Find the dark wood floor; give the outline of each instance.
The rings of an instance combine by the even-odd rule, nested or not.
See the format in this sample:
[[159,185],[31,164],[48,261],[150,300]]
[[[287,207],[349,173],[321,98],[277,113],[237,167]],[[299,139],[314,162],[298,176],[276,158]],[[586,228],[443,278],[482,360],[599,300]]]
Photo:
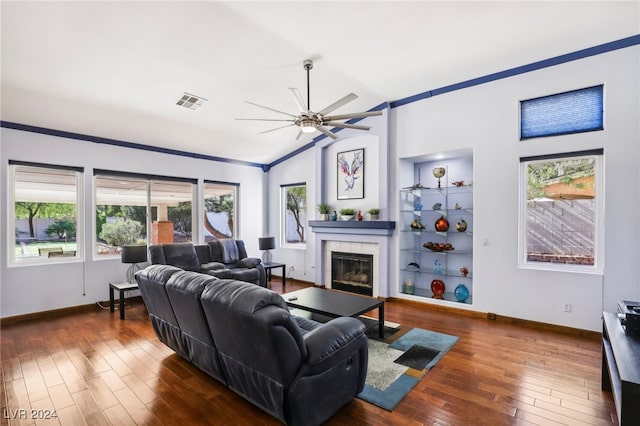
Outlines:
[[[179,425],[204,424],[227,425],[272,425],[278,422],[184,361],[156,339],[142,302],[127,305],[126,320],[120,322],[118,314],[100,310],[3,325],[1,330],[2,394],[2,424],[131,425]],[[434,311],[424,307],[392,302],[386,304],[386,320],[459,336],[460,340],[391,413],[356,398],[329,421],[328,425],[573,425],[602,425],[617,424],[611,395],[600,390],[601,345],[597,338],[571,335]],[[53,414],[57,416],[48,422],[31,419]],[[302,288],[300,284],[287,284],[287,291]],[[273,289],[281,292],[281,284],[274,280]]]

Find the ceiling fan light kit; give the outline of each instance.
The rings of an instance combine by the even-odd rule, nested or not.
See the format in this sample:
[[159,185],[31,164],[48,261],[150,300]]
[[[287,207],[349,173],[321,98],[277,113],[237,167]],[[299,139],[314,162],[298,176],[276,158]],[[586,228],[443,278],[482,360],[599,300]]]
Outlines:
[[367,131],[371,128],[368,126],[351,124],[338,121],[359,118],[363,118],[382,115],[382,111],[377,111],[354,113],[331,116],[325,115],[358,98],[356,94],[350,93],[317,113],[312,111],[310,105],[310,89],[309,72],[313,67],[313,61],[308,59],[303,62],[303,66],[307,73],[307,104],[305,105],[304,100],[296,88],[290,88],[294,100],[301,112],[297,115],[292,114],[262,105],[247,101],[250,104],[271,111],[288,116],[291,118],[283,119],[239,118],[236,120],[265,121],[272,121],[291,122],[283,126],[261,132],[261,134],[267,133],[284,128],[292,126],[298,126],[300,130],[296,139],[297,141],[303,133],[312,133],[318,131],[335,140],[338,137],[328,127],[344,128]]

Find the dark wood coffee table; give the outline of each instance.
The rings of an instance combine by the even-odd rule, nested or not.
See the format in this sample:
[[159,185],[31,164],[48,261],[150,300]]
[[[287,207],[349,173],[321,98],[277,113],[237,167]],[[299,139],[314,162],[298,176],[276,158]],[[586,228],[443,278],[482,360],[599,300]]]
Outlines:
[[378,319],[379,337],[384,339],[384,301],[376,298],[338,291],[313,287],[307,288],[287,293],[282,295],[288,306],[310,312],[335,318],[340,317],[356,317],[364,313],[378,308]]

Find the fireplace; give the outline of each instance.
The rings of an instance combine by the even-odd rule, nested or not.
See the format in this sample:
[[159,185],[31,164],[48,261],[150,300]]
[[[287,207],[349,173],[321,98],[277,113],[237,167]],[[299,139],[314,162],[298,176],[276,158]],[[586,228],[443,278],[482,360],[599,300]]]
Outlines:
[[370,296],[373,296],[373,255],[367,254],[331,251],[331,288]]

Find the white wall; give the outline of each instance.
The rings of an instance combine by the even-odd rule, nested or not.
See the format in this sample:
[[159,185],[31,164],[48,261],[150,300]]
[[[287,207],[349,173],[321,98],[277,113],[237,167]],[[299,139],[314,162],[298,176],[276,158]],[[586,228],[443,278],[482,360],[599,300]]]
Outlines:
[[[309,149],[273,168],[267,173],[268,185],[268,224],[265,235],[276,236],[276,249],[272,251],[274,262],[286,263],[287,269],[287,277],[308,281],[313,281],[314,275],[314,252],[310,249],[314,243],[314,236],[310,228],[306,227],[306,248],[299,248],[283,247],[280,239],[282,222],[281,209],[282,203],[280,190],[282,185],[305,182],[307,186],[307,217],[314,220],[316,212],[314,202],[316,198],[315,165],[314,149]],[[274,272],[279,273],[279,269]]]
[[[474,225],[473,306],[459,305],[477,311],[596,331],[601,329],[601,310],[615,311],[618,299],[640,300],[639,190],[640,140],[640,47],[634,46],[433,97],[392,109],[389,115],[388,219],[397,221],[399,177],[404,181],[413,179],[399,158],[423,156],[445,151],[473,152],[474,184]],[[604,147],[605,169],[605,265],[603,274],[571,273],[521,269],[517,265],[518,241],[519,157],[584,150]],[[582,88],[605,83],[605,131],[519,141],[519,100]],[[269,172],[269,198],[277,197],[279,183],[306,180],[311,200],[314,186],[321,188],[321,162],[317,160],[318,153],[330,140],[316,145],[316,171],[311,170],[311,149],[280,164]],[[281,249],[277,257],[298,269],[301,264],[306,274],[297,278],[312,280],[313,255],[288,253]],[[391,272],[390,295],[401,297],[399,274]],[[373,128],[368,136],[387,137],[387,127]],[[277,206],[270,205],[270,228],[276,225]],[[398,254],[391,254],[391,270],[399,271]],[[562,309],[564,301],[572,303],[572,313],[565,313]],[[314,250],[310,233],[308,250]],[[316,202],[323,201],[320,194],[316,192]],[[331,181],[325,190],[332,191]],[[429,299],[422,299],[426,302],[440,303]],[[394,244],[398,248],[397,231]]]
[[[263,232],[263,213],[265,209],[263,183],[267,175],[259,168],[158,153],[63,138],[34,133],[2,128],[0,147],[2,185],[1,194],[2,205],[7,205],[9,192],[7,161],[13,160],[84,167],[85,204],[86,220],[84,226],[85,260],[68,263],[33,266],[8,267],[7,237],[8,223],[6,208],[0,209],[0,238],[2,242],[0,260],[0,316],[5,317],[86,304],[108,300],[108,281],[123,279],[128,265],[121,264],[119,259],[93,260],[93,192],[92,185],[94,168],[166,176],[184,177],[198,179],[200,183],[205,179],[240,183],[239,198],[239,238],[246,240],[248,254],[259,257],[258,238]],[[198,203],[202,203],[201,190]]]
[[[368,135],[379,137],[379,200],[382,219],[398,220],[397,205],[398,176],[407,172],[398,169],[399,159],[445,151],[472,149],[474,158],[474,301],[472,310],[591,330],[600,330],[600,310],[614,311],[617,299],[640,300],[640,228],[638,218],[640,203],[640,105],[640,47],[635,46],[430,98],[385,111],[384,125],[374,126]],[[310,218],[315,216],[315,204],[321,201],[319,149],[331,142],[326,141],[274,167],[266,174],[257,168],[159,154],[6,129],[2,129],[0,147],[3,204],[8,201],[7,163],[9,159],[85,167],[86,210],[92,212],[91,169],[95,168],[236,182],[240,182],[240,237],[246,241],[249,253],[259,256],[257,238],[264,235],[278,235],[280,223],[280,184],[306,181]],[[518,221],[518,170],[520,157],[588,149],[604,148],[605,170],[605,263],[603,275],[524,270],[517,267]],[[86,262],[14,268],[7,268],[6,246],[1,247],[0,306],[2,317],[89,303],[107,298],[107,281],[121,278],[127,268],[117,260],[93,261],[89,255]],[[605,131],[545,138],[520,142],[518,135],[518,101],[603,83],[605,87]],[[276,247],[273,259],[294,267],[291,277],[312,281],[315,274],[313,232],[308,232],[307,251]],[[0,241],[6,241],[7,225],[6,209],[1,209]],[[85,245],[89,254],[93,238],[90,219],[85,227]],[[391,295],[398,295],[399,274],[392,274]],[[572,313],[562,312],[562,302],[572,302]],[[399,270],[397,256],[391,256],[391,269]],[[343,141],[356,133],[340,132]],[[487,247],[480,243],[485,237],[489,241]]]
[[[638,300],[640,295],[638,225],[639,191],[639,100],[640,48],[636,46],[453,92],[403,106],[392,110],[392,140],[395,144],[398,158],[415,156],[472,147],[474,155],[474,253],[473,310],[496,313],[513,317],[592,330],[601,329],[600,314],[602,310],[616,311],[616,300],[623,298]],[[605,171],[605,275],[528,270],[517,268],[518,238],[519,157],[576,151],[604,147]],[[519,141],[519,100],[581,88],[605,83],[605,131]],[[571,314],[562,311],[563,301],[574,305]],[[486,237],[488,245],[480,244]],[[391,186],[398,187],[397,180]]]

